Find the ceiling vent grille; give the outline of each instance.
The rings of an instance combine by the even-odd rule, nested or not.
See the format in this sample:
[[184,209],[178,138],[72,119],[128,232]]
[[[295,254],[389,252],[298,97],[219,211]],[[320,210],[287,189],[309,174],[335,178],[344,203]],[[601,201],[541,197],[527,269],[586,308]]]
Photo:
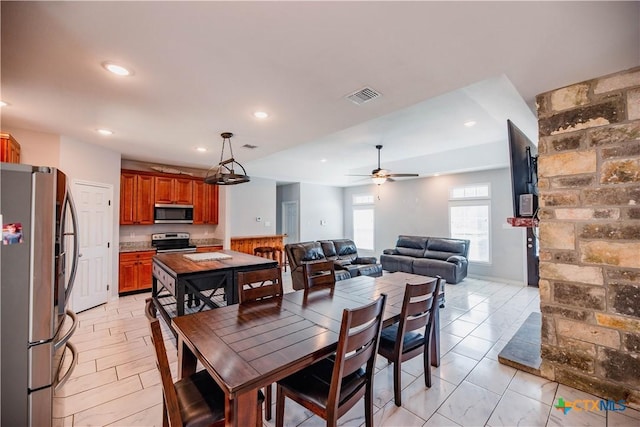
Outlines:
[[345,97],[354,103],[360,105],[370,101],[377,98],[382,94],[373,89],[368,87],[359,90]]
[[257,148],[257,146],[249,144],[245,144],[241,147],[249,149],[253,149]]

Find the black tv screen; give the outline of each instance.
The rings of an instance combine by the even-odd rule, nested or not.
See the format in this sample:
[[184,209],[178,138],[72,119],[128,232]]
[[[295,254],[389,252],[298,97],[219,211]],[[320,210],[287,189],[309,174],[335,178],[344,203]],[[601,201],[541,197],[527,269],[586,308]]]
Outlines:
[[510,167],[512,184],[513,206],[514,217],[530,217],[535,215],[538,207],[537,168],[537,146],[533,144],[523,132],[509,120],[507,120],[509,149],[510,153]]

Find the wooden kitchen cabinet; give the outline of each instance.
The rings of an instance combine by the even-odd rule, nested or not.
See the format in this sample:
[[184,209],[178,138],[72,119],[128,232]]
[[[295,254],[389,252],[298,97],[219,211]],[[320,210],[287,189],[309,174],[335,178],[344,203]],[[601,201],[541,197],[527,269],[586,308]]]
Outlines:
[[207,184],[200,180],[193,180],[193,188],[194,224],[218,224],[219,194],[218,186]]
[[155,183],[153,175],[147,175],[130,172],[121,172],[120,199],[120,225],[142,225],[146,224],[149,225],[154,223],[154,185]]
[[119,272],[119,293],[123,293],[151,289],[152,285],[152,257],[156,255],[156,251],[141,251],[139,252],[128,252],[120,253]]
[[155,176],[155,203],[160,204],[172,204],[193,205],[193,178],[175,178],[160,176]]
[[0,148],[0,162],[16,163],[20,163],[20,158],[21,150],[20,145],[10,134],[4,133],[0,133],[0,139],[1,143]]

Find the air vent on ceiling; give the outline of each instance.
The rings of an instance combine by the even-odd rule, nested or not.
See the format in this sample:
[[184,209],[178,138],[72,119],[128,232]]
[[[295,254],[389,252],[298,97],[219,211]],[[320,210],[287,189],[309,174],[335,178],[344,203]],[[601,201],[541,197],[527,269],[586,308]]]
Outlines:
[[245,144],[241,147],[249,149],[253,149],[257,148],[257,146],[249,144]]
[[382,95],[373,89],[368,87],[359,90],[345,97],[354,103],[360,105],[370,101]]

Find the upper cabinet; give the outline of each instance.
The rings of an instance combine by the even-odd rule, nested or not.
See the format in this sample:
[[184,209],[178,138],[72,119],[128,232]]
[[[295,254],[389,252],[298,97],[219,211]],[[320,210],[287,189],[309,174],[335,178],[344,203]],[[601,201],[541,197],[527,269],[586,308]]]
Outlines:
[[218,224],[218,198],[219,200],[218,186],[206,184],[203,181],[199,180],[197,181],[193,181],[193,188],[194,224]]
[[194,180],[191,178],[176,178],[160,176],[155,176],[155,203],[160,204],[172,204],[193,205],[193,186]]
[[135,225],[154,224],[154,177],[150,175],[138,174],[134,172],[128,172],[122,171],[121,176],[120,203],[120,225]]
[[120,225],[154,224],[154,204],[193,205],[194,224],[218,224],[219,196],[218,186],[205,184],[202,178],[198,177],[173,176],[142,171],[128,170],[122,170],[121,175],[120,204]]
[[19,143],[9,134],[4,133],[0,133],[1,146],[0,147],[0,162],[16,163],[20,163],[20,151],[21,151]]

